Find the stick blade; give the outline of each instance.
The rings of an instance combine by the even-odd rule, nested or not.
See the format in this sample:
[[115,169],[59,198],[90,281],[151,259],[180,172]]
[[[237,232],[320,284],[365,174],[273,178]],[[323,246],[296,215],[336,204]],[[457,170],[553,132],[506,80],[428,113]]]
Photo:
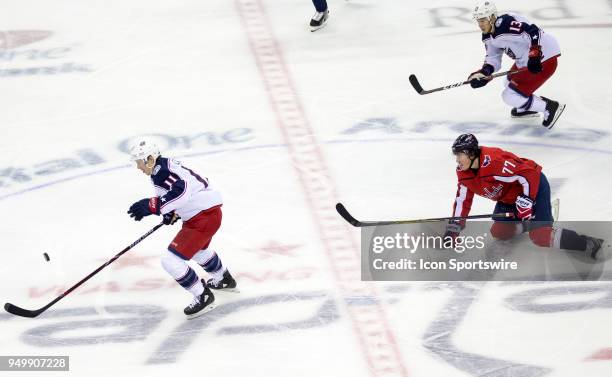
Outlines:
[[340,216],[344,218],[347,222],[356,227],[357,227],[361,226],[359,221],[354,218],[343,205],[342,203],[337,203],[336,205],[336,209]]
[[409,80],[414,89],[416,90],[418,94],[423,95],[424,90],[418,81],[417,77],[413,74],[412,73],[409,77]]
[[6,311],[14,315],[23,317],[32,318],[37,317],[42,311],[39,310],[33,311],[21,308],[17,306],[10,303],[5,303],[4,308]]

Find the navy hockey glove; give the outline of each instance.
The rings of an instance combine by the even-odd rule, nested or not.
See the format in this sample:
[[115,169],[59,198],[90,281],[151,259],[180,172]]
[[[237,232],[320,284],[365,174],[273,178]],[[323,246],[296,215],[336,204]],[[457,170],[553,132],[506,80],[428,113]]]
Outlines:
[[530,73],[536,74],[542,71],[542,58],[543,56],[540,45],[531,45],[528,56],[528,61],[527,66]]
[[515,203],[517,211],[517,217],[523,221],[532,219],[534,217],[533,213],[533,209],[534,201],[527,196],[523,195],[519,195],[516,199]]
[[470,81],[470,86],[473,88],[479,88],[485,86],[492,79],[488,78],[494,71],[494,67],[489,64],[484,64],[481,69],[472,73],[468,77],[468,81]]
[[149,199],[143,199],[136,202],[129,208],[128,213],[132,217],[137,221],[141,221],[143,217],[148,216],[152,214],[158,215],[160,214],[159,201],[159,197],[154,197]]
[[180,218],[180,216],[173,211],[163,215],[163,223],[166,225],[172,225],[176,223]]

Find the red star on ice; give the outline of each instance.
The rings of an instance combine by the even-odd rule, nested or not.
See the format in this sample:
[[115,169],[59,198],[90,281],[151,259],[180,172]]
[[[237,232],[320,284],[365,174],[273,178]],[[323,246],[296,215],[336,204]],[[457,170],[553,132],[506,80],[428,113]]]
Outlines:
[[271,240],[262,246],[253,250],[264,258],[268,258],[275,255],[280,255],[290,257],[294,257],[295,255],[294,250],[301,247],[301,245],[291,245],[279,243],[279,241]]
[[149,264],[149,259],[158,259],[158,256],[126,256],[122,256],[113,263],[114,269],[121,269],[136,266],[147,268],[155,268]]

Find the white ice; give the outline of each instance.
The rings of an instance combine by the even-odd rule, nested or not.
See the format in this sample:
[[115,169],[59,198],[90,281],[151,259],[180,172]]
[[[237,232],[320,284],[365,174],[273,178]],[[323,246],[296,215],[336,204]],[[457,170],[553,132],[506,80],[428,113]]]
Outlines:
[[[240,283],[240,294],[218,293],[219,308],[196,320],[186,321],[181,310],[191,299],[161,268],[158,258],[179,227],[164,227],[35,320],[0,313],[0,355],[70,355],[70,376],[136,375],[289,376],[607,376],[612,374],[612,283],[417,283],[395,282],[361,283],[355,268],[359,261],[359,231],[342,222],[332,208],[340,200],[360,219],[386,219],[448,216],[457,185],[450,145],[458,133],[475,132],[482,144],[499,146],[541,163],[561,204],[561,220],[608,220],[612,214],[609,193],[612,141],[609,128],[612,79],[609,72],[612,2],[603,0],[497,1],[500,11],[517,10],[557,37],[562,49],[557,73],[537,92],[568,104],[555,128],[548,132],[535,121],[515,121],[501,100],[502,78],[479,90],[463,87],[419,97],[407,81],[413,72],[427,89],[460,81],[481,65],[484,53],[477,26],[468,19],[472,1],[432,1],[366,0],[330,1],[329,25],[313,34],[307,26],[314,9],[308,0],[3,1],[0,17],[0,196],[2,253],[0,299],[28,308],[41,307],[155,225],[158,218],[133,222],[125,212],[131,203],[152,194],[148,179],[131,164],[121,147],[139,135],[154,134],[167,155],[177,156],[188,166],[204,174],[221,189],[225,199],[223,225],[212,245]],[[491,211],[493,203],[481,198],[474,201],[473,214]]]

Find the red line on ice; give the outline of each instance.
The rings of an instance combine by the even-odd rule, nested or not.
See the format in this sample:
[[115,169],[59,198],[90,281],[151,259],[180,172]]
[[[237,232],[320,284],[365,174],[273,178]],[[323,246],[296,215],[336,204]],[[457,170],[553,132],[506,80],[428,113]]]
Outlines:
[[[360,269],[359,248],[348,228],[336,213],[334,207],[338,199],[332,179],[320,146],[308,121],[283,56],[282,51],[273,34],[270,23],[261,0],[235,0],[237,9],[243,23],[261,77],[265,86],[270,105],[275,115],[278,127],[288,147],[293,167],[302,187],[323,245],[327,255],[343,299],[354,297],[376,297],[377,293],[374,285],[360,281]],[[383,307],[379,300],[372,300],[370,304],[361,306],[347,304],[345,308],[349,317],[372,376],[407,376],[407,372]]]

